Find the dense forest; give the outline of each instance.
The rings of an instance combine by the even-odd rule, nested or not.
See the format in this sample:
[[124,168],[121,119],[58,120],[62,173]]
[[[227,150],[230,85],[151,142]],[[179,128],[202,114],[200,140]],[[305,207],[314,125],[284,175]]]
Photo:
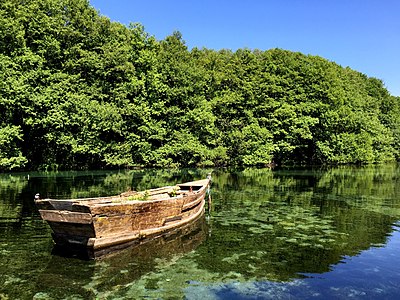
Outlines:
[[180,33],[176,32],[160,41],[149,35],[141,24],[122,25],[103,16],[85,0],[2,0],[0,4],[0,170],[144,167],[220,166],[231,165],[244,166],[265,165],[272,162],[285,165],[316,164],[352,164],[385,162],[398,160],[400,156],[400,98],[390,95],[382,81],[319,57],[278,49],[264,51],[244,49],[236,50],[188,49]]

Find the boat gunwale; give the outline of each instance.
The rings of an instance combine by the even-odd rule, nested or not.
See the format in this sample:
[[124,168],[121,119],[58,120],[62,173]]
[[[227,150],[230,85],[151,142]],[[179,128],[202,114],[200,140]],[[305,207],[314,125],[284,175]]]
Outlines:
[[[200,180],[178,184],[174,186],[168,186],[145,190],[143,191],[139,191],[135,193],[144,193],[153,191],[157,191],[170,188],[174,188],[196,186],[200,186],[199,189],[192,192],[187,191],[187,193],[181,191],[180,194],[172,197],[171,196],[163,198],[158,199],[142,200],[123,200],[133,195],[122,196],[122,194],[110,196],[98,197],[79,198],[67,199],[57,199],[51,198],[39,199],[35,199],[35,204],[40,205],[41,203],[52,202],[52,201],[61,203],[63,202],[68,203],[72,203],[74,205],[92,207],[128,205],[131,205],[139,203],[153,203],[172,200],[180,199],[182,198],[200,194],[210,185],[210,179],[202,179]],[[62,211],[67,209],[53,209],[56,210]],[[101,201],[97,203],[90,203],[94,201]]]

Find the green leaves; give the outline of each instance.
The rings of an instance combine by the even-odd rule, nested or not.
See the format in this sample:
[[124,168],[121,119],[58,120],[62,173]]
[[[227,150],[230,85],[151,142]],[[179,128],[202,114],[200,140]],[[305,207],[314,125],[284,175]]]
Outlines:
[[27,161],[26,157],[23,156],[20,146],[20,142],[22,141],[22,132],[20,127],[16,126],[9,126],[0,127],[0,170],[8,170],[19,169],[23,168]]
[[201,144],[198,139],[188,132],[182,131],[181,132],[175,131],[165,145],[156,150],[154,165],[157,165],[167,167],[198,166],[208,164],[213,164],[209,162],[211,157],[210,152],[207,147]]
[[141,24],[132,23],[127,27],[102,16],[84,0],[31,0],[21,3],[15,0],[4,0],[0,5],[0,126],[3,138],[2,168],[90,168],[152,166],[265,165],[273,161],[279,164],[319,164],[372,163],[400,159],[400,98],[391,97],[381,81],[318,57],[277,49],[267,51],[240,49],[235,52],[228,50],[188,49],[179,31],[160,41],[149,35]]

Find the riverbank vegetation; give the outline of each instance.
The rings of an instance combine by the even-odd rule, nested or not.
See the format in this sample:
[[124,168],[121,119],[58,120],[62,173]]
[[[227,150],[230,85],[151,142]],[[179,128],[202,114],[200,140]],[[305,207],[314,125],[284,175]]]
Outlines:
[[140,24],[122,25],[102,16],[85,0],[3,0],[0,4],[0,170],[25,169],[74,169],[97,168],[246,165],[287,164],[345,164],[374,163],[398,160],[400,147],[400,98],[390,95],[381,80],[370,77],[322,58],[279,49],[261,50],[240,49],[236,51],[188,48],[179,32],[175,32],[161,41],[154,39]]

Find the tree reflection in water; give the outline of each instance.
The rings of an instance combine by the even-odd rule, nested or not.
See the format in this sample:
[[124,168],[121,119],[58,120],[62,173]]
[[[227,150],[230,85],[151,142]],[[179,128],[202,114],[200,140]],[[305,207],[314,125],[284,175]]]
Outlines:
[[[355,290],[372,295],[386,286],[388,292],[387,297],[400,290],[390,286],[392,279],[400,274],[398,256],[392,255],[393,245],[399,245],[396,223],[400,220],[399,165],[344,167],[321,169],[274,169],[214,170],[211,192],[213,200],[206,231],[195,233],[185,240],[185,234],[170,236],[172,243],[167,240],[154,241],[154,247],[124,252],[96,261],[87,261],[51,255],[52,246],[49,228],[40,219],[33,205],[32,196],[37,192],[58,198],[99,196],[117,194],[129,188],[137,190],[177,183],[205,177],[210,170],[142,170],[111,172],[89,172],[43,173],[31,174],[30,179],[9,179],[3,174],[1,178],[2,216],[12,216],[16,210],[19,218],[10,218],[1,223],[0,241],[1,249],[0,267],[5,273],[0,279],[0,297],[17,298],[47,297],[104,298],[128,297],[171,298],[191,298],[194,292],[204,298],[227,299],[232,296],[242,300],[249,294],[270,297],[266,289],[278,296],[309,297],[312,292],[329,297],[348,295],[345,291]],[[349,279],[341,279],[341,272],[345,272]],[[375,270],[374,277],[370,272],[372,264]],[[362,257],[368,257],[368,265],[364,262]],[[342,291],[335,294],[335,286]],[[391,252],[383,257],[381,252]],[[362,261],[356,265],[353,261]]]

